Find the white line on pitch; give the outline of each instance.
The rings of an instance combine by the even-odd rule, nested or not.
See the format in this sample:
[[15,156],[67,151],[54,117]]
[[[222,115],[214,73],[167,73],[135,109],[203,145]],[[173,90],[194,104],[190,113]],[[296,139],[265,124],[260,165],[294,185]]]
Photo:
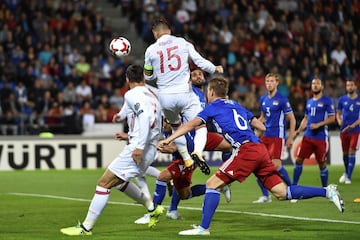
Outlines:
[[[274,214],[263,213],[249,212],[230,210],[217,210],[217,212],[230,213],[239,214],[250,215],[268,217],[281,218],[288,219],[292,219],[308,221],[329,222],[335,223],[358,224],[360,225],[360,222],[355,221],[337,220],[330,219],[316,218],[300,217],[284,215]],[[23,196],[34,197],[47,198],[58,199],[74,201],[87,202],[91,202],[91,200],[87,199],[68,197],[52,195],[40,194],[23,193],[19,193],[13,192],[15,193],[7,193],[11,195]],[[109,201],[108,204],[121,205],[142,206],[141,204],[133,203],[119,202]],[[178,207],[182,209],[201,211],[202,210],[201,208],[187,207]]]

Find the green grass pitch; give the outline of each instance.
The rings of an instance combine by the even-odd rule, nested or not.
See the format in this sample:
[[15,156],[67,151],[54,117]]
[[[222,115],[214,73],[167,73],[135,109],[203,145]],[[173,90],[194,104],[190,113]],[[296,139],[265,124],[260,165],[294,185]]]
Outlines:
[[[92,236],[72,237],[65,236],[60,233],[60,228],[75,225],[84,219],[98,179],[104,170],[72,170],[26,171],[0,172],[0,239],[13,240],[24,239],[28,240],[71,239],[91,239],[95,240],[144,239],[234,239],[298,240],[325,239],[360,239],[360,203],[354,203],[352,199],[360,197],[360,167],[356,166],[351,185],[340,184],[339,189],[344,199],[346,209],[344,213],[340,213],[334,205],[326,199],[320,198],[304,200],[294,203],[287,201],[281,202],[274,199],[272,203],[260,204],[255,204],[251,202],[259,197],[260,191],[252,175],[242,184],[235,182],[231,185],[232,195],[232,202],[227,204],[223,196],[212,223],[210,236],[187,237],[178,235],[179,231],[189,229],[191,224],[199,224],[201,217],[202,196],[181,202],[179,211],[184,219],[176,221],[167,219],[163,215],[155,229],[148,229],[147,225],[137,225],[132,222],[146,213],[146,209],[116,190],[112,191],[109,202],[94,228]],[[305,166],[299,184],[320,186],[319,171],[316,166]],[[338,183],[338,179],[343,171],[343,166],[329,166],[329,183]],[[193,184],[205,183],[207,178],[197,169],[193,179]],[[155,178],[148,177],[148,183],[152,192],[155,185]],[[163,204],[167,208],[170,199],[167,195]],[[286,166],[286,167],[292,177],[292,166]]]

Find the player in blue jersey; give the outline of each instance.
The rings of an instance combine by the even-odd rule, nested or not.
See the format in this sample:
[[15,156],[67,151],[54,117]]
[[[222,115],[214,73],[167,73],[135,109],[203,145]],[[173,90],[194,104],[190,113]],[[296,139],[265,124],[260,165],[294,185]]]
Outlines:
[[323,94],[323,88],[322,80],[318,78],[314,78],[311,83],[311,89],[313,94],[312,98],[308,100],[306,104],[305,115],[296,131],[296,136],[306,128],[301,144],[300,150],[296,159],[293,175],[293,184],[297,185],[302,173],[304,159],[309,158],[314,152],[315,157],[320,169],[320,173],[321,183],[323,187],[326,187],[328,183],[328,171],[327,167],[326,156],[329,147],[327,126],[335,121],[335,112],[333,103],[331,99]]
[[357,92],[357,88],[356,84],[354,80],[346,80],[346,90],[347,94],[340,97],[338,101],[336,116],[336,119],[340,127],[340,137],[342,146],[343,156],[343,160],[345,168],[344,174],[340,177],[339,181],[340,183],[351,184],[351,179],[353,171],[355,166],[356,160],[356,151],[358,150],[359,146],[360,120],[360,97]]
[[[193,229],[179,232],[179,235],[210,235],[209,227],[212,219],[220,200],[220,194],[219,189],[225,185],[235,181],[243,182],[252,172],[262,182],[265,187],[271,191],[274,196],[280,200],[301,199],[305,199],[315,197],[322,197],[330,199],[336,206],[340,212],[344,212],[344,205],[336,185],[330,185],[325,188],[293,185],[286,187],[274,166],[265,145],[261,143],[255,134],[259,131],[266,131],[265,126],[247,110],[236,102],[232,100],[227,100],[228,86],[228,80],[221,78],[214,78],[209,81],[207,89],[207,99],[209,103],[194,119],[182,125],[179,129],[166,139],[159,142],[158,148],[162,148],[166,145],[170,144],[174,139],[185,134],[200,125],[206,122],[213,122],[217,129],[232,146],[235,150],[230,158],[220,166],[216,173],[207,180],[206,189],[203,205],[201,224]],[[255,128],[255,132],[252,130],[250,124]]]
[[[296,120],[292,109],[288,99],[276,90],[280,80],[280,75],[273,73],[268,73],[265,77],[265,86],[268,92],[260,98],[260,106],[261,112],[259,120],[265,124],[266,130],[261,138],[261,142],[264,143],[268,150],[271,158],[283,181],[289,186],[291,185],[291,181],[287,171],[282,165],[281,156],[285,146],[289,148],[292,146],[295,135]],[[268,191],[257,178],[257,181],[261,189],[262,193],[258,200],[252,202],[257,203],[271,202],[271,198]],[[289,120],[289,135],[286,139],[286,120]]]

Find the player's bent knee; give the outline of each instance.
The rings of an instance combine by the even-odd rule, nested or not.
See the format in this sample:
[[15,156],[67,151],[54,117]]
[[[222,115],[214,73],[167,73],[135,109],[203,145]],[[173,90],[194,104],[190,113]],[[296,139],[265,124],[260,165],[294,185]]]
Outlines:
[[274,196],[275,197],[279,200],[284,201],[282,200],[286,200],[286,187],[284,183],[280,183],[278,184],[271,189],[271,192]]
[[186,188],[185,188],[177,191],[178,195],[180,199],[180,200],[184,200],[189,198],[190,194],[190,187]]
[[157,178],[158,180],[166,182],[170,181],[172,178],[172,176],[170,172],[166,169],[162,170],[164,171],[161,171]]

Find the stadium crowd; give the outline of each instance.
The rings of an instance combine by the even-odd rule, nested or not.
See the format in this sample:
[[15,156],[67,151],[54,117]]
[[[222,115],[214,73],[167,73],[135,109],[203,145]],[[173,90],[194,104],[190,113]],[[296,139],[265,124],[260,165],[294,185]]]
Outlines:
[[[199,52],[213,62],[224,66],[225,74],[231,84],[229,97],[235,99],[255,113],[259,112],[259,97],[265,93],[264,77],[267,72],[279,73],[282,77],[282,82],[279,86],[279,91],[289,98],[298,120],[302,118],[306,100],[311,97],[310,82],[313,76],[318,76],[325,81],[325,93],[336,102],[338,97],[345,93],[344,81],[351,78],[360,81],[360,43],[359,39],[360,9],[360,0],[339,0],[333,1],[311,0],[298,1],[292,0],[267,1],[229,0],[220,1],[214,0],[108,0],[126,17],[135,24],[139,36],[148,44],[154,41],[151,31],[153,19],[161,15],[170,20],[175,35],[181,35],[193,42]],[[36,134],[50,127],[50,131],[57,133],[81,133],[83,128],[96,122],[111,122],[112,115],[119,110],[123,102],[123,95],[127,90],[124,73],[127,66],[132,63],[132,58],[126,57],[121,59],[112,57],[107,50],[107,45],[113,34],[101,12],[94,9],[91,1],[82,0],[74,1],[54,1],[28,0],[10,1],[2,0],[0,4],[0,94],[1,134]]]

